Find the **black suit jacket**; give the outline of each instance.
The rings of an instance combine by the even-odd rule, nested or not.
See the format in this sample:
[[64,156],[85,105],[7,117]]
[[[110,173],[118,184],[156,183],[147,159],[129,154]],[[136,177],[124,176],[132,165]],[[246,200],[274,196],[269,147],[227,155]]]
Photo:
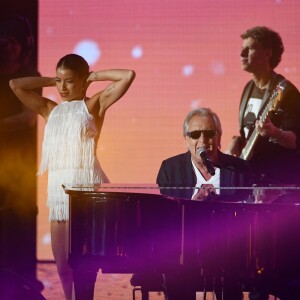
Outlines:
[[[193,189],[187,189],[184,187],[195,187],[196,183],[196,176],[193,169],[190,151],[167,159],[163,161],[159,170],[157,177],[157,183],[161,189],[161,193],[169,196],[188,199],[191,199],[193,194]],[[220,169],[220,187],[250,187],[255,181],[255,176],[252,175],[252,171],[247,162],[241,159],[223,153],[219,151],[218,154],[218,166]],[[214,199],[225,201],[246,201],[253,192],[249,189],[242,190],[234,189],[221,189],[220,196],[216,196]],[[163,189],[163,187],[175,187],[170,189]]]

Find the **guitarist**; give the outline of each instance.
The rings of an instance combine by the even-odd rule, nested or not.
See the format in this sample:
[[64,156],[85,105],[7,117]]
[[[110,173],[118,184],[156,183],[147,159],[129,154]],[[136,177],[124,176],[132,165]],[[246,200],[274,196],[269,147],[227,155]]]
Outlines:
[[[240,136],[233,138],[226,152],[233,155],[243,158],[249,161],[252,166],[262,178],[262,184],[269,183],[280,185],[283,184],[299,184],[300,180],[299,172],[300,168],[299,148],[300,144],[300,94],[298,90],[292,83],[288,81],[281,75],[275,73],[274,70],[279,64],[284,48],[280,35],[267,27],[257,27],[246,30],[241,36],[242,40],[242,47],[240,55],[240,61],[243,70],[250,73],[252,78],[246,85],[242,94],[239,111],[239,118]],[[275,110],[271,108],[263,120],[261,117],[269,102],[275,98],[278,102],[278,106]],[[258,136],[255,144],[251,146],[247,143],[253,132]],[[246,149],[251,149],[251,155],[245,158],[242,151],[244,147]],[[281,88],[277,88],[280,82]]]

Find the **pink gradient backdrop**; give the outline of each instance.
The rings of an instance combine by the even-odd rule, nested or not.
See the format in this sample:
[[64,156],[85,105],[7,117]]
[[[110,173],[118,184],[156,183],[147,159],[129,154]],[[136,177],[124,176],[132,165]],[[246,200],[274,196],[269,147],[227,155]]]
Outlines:
[[[300,87],[300,44],[298,40],[300,35],[300,6],[298,1],[244,0],[213,1],[193,0],[142,0],[138,1],[130,0],[117,1],[105,0],[64,0],[44,0],[39,2],[39,69],[43,76],[55,76],[55,67],[59,58],[68,53],[73,53],[77,44],[84,40],[92,41],[101,53],[99,59],[91,64],[91,70],[114,68],[130,68],[136,71],[137,77],[127,94],[107,112],[104,125],[98,147],[98,152],[102,166],[112,183],[126,183],[131,184],[154,183],[162,159],[186,151],[182,136],[182,122],[187,112],[196,107],[209,107],[219,114],[223,128],[222,149],[225,149],[230,139],[238,131],[238,108],[240,95],[249,75],[242,72],[239,63],[239,54],[241,46],[240,34],[248,28],[257,25],[266,25],[279,32],[285,45],[285,52],[281,63],[277,70],[293,82],[296,86]],[[52,259],[49,243],[49,234],[48,211],[45,206],[45,187],[46,175],[39,180],[38,198],[39,202],[38,231],[38,259]],[[44,95],[59,101],[56,89],[44,89]],[[101,82],[90,87],[89,95],[105,86]],[[43,119],[39,121],[39,150],[44,126]],[[136,57],[132,56],[132,50],[136,47],[142,51],[141,56]],[[86,48],[88,57],[94,50]]]

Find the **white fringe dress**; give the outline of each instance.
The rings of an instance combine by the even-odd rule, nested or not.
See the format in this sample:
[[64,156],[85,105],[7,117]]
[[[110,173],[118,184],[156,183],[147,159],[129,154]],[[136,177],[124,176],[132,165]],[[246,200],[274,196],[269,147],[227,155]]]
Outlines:
[[101,168],[98,160],[96,156],[96,141],[98,140],[99,132],[96,126],[94,118],[89,112],[84,100],[75,100],[73,101],[65,101],[57,105],[51,112],[45,127],[44,138],[42,148],[42,155],[41,164],[38,172],[39,176],[48,170],[48,184],[47,207],[49,207],[49,221],[55,220],[60,221],[65,220],[69,220],[69,200],[62,187],[62,184],[73,185],[88,185],[99,184],[102,182],[109,182]]

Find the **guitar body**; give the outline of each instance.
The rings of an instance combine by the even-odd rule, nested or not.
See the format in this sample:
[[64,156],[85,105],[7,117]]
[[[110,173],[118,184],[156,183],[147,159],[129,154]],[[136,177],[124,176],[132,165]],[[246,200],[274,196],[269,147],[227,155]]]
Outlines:
[[[265,108],[264,109],[259,119],[261,121],[264,123],[270,114],[271,111],[277,111],[280,106],[283,97],[283,93],[287,85],[287,81],[285,79],[281,81],[280,81],[277,85],[270,97]],[[241,158],[245,160],[249,160],[252,156],[254,151],[255,146],[259,137],[259,135],[255,129],[254,129],[252,133],[247,141],[245,146],[242,151],[240,157]]]

